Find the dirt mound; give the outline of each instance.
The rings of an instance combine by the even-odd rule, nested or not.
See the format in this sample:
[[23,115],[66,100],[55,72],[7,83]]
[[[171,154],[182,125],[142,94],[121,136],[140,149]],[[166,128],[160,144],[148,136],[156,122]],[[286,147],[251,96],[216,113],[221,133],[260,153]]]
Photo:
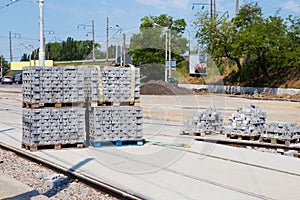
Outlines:
[[250,95],[249,94],[239,95],[237,96],[241,96],[247,98],[254,99],[271,100],[280,100],[293,101],[300,102],[300,93],[292,95],[286,94],[279,95],[273,94],[269,92],[262,92],[262,93]]
[[289,100],[300,101],[300,93],[293,95],[286,94],[278,95],[273,94],[268,92],[264,92],[259,94],[258,93],[258,97],[269,99],[282,99]]
[[165,82],[161,81],[150,81],[144,85],[140,88],[140,93],[143,95],[190,95],[194,94],[193,90],[178,87],[176,84],[172,83]]
[[292,94],[291,99],[295,99],[300,101],[300,93],[294,95],[293,96]]

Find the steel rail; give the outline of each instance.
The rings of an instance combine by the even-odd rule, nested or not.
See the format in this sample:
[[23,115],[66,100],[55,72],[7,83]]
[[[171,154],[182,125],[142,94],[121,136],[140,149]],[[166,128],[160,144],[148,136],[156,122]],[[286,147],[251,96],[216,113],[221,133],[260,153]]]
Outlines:
[[97,190],[111,195],[119,199],[132,200],[139,200],[146,199],[139,195],[128,192],[114,186],[86,175],[81,174],[77,172],[72,171],[69,169],[63,166],[56,164],[45,159],[39,157],[27,152],[17,148],[13,147],[2,142],[0,142],[0,148],[13,152],[20,156],[28,160],[41,164],[45,167],[53,170],[63,174],[74,179],[76,179],[81,182]]

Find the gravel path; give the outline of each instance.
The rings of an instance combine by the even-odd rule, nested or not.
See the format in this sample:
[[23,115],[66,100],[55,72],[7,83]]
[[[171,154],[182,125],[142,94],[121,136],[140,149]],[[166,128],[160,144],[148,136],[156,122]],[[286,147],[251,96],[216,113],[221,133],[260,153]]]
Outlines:
[[39,193],[48,197],[51,199],[73,199],[71,200],[80,199],[102,199],[115,200],[116,198],[104,193],[102,193],[86,185],[75,180],[58,173],[52,170],[46,168],[41,165],[27,160],[19,156],[14,153],[0,148],[0,172],[13,178],[24,183],[33,189],[38,191]]

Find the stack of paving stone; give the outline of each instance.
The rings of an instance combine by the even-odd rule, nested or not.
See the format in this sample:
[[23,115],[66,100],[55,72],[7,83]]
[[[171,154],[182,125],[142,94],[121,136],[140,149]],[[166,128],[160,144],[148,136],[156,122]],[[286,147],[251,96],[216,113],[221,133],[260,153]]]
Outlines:
[[89,67],[87,70],[88,75],[86,92],[87,98],[90,102],[97,102],[101,101],[102,103],[113,102],[128,102],[132,101],[137,102],[140,100],[140,72],[139,68],[129,67],[114,67],[106,66],[104,67]]
[[85,108],[45,108],[37,109],[23,108],[23,133],[22,137],[23,147],[27,146],[32,150],[37,150],[38,146],[51,145],[59,145],[54,148],[61,148],[60,144],[61,145],[70,144],[77,144],[82,145],[84,141],[85,133]]
[[224,131],[223,117],[222,113],[218,111],[215,107],[208,107],[204,112],[200,112],[196,114],[187,120],[184,126],[185,127],[183,131],[182,130],[182,134],[197,135],[195,136],[199,135],[203,136],[208,134],[212,134],[223,133]]
[[132,140],[142,140],[142,110],[140,107],[130,106],[104,106],[100,107],[90,107],[90,138],[92,145],[98,142],[107,141],[114,141],[125,140],[123,141]]
[[298,142],[298,141],[300,137],[300,127],[296,124],[298,123],[286,122],[269,122],[264,125],[260,140],[262,141],[267,140],[271,140],[272,143],[277,143],[277,140],[284,141],[289,144],[291,142]]
[[84,102],[84,88],[85,90],[84,81],[84,73],[83,69],[77,67],[71,66],[66,67],[27,67],[23,68],[23,103],[27,103],[28,105],[36,103],[63,103],[80,102]]
[[84,142],[85,134],[85,109],[83,105],[85,95],[84,92],[84,71],[77,67],[25,67],[23,70],[23,134],[22,147],[32,150],[36,150],[42,146],[53,146],[57,149],[61,149],[61,145],[74,144],[78,147],[82,147]]
[[89,102],[89,136],[91,145],[95,147],[101,146],[103,142],[117,142],[121,145],[126,142],[130,141],[139,143],[142,139],[142,110],[139,106],[140,92],[140,73],[139,68],[129,67],[131,68],[119,67],[110,67],[89,67],[89,77],[86,81],[88,86],[86,90],[87,97],[86,98]]
[[266,117],[267,117],[266,113],[261,111],[262,110],[254,105],[252,105],[247,107],[241,108],[239,108],[236,113],[233,113],[231,117],[229,119],[228,125],[226,129],[227,136],[237,135],[238,136],[259,136],[266,121]]

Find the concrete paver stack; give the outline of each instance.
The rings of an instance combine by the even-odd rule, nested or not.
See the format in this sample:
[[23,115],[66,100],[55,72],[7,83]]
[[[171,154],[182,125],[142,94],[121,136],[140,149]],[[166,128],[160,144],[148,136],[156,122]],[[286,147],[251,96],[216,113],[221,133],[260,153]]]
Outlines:
[[81,144],[84,142],[85,130],[85,125],[84,120],[85,112],[84,108],[53,108],[31,109],[23,109],[23,143],[32,146],[48,145],[67,144]]
[[132,141],[138,143],[142,142],[142,110],[139,106],[140,94],[140,73],[138,68],[132,67],[94,67],[26,67],[23,71],[23,137],[22,146],[36,151],[40,146],[49,145],[54,145],[54,148],[60,148],[64,144],[75,144],[83,146],[84,143],[99,146],[102,142],[113,141],[120,145],[124,142]]
[[135,141],[139,142],[142,138],[142,110],[139,106],[140,94],[140,73],[138,68],[130,67],[131,68],[123,67],[89,67],[89,77],[87,85],[88,85],[87,98],[89,102],[89,135],[90,141],[93,146],[101,146],[103,142],[116,142],[121,145],[122,142]]
[[254,139],[253,137],[259,137],[264,125],[266,121],[267,116],[265,112],[261,112],[263,111],[255,105],[251,105],[246,107],[237,109],[237,111],[229,118],[228,123],[226,130],[226,133],[228,137],[235,136],[241,137],[246,136],[248,136]]
[[269,122],[265,124],[262,133],[260,137],[260,141],[271,140],[271,144],[272,143],[276,144],[280,142],[284,143],[288,145],[292,142],[292,143],[296,143],[299,142],[300,134],[300,128],[296,123],[288,122],[278,121],[276,122]]
[[215,107],[208,107],[204,112],[200,112],[194,115],[186,121],[184,127],[183,134],[198,135],[205,136],[203,135],[210,134],[219,134],[224,132],[224,128],[223,117],[222,113],[218,111]]
[[75,144],[81,147],[83,146],[85,134],[85,108],[83,107],[84,97],[84,72],[77,67],[25,67],[23,70],[23,129],[22,146],[31,150],[37,150],[39,147],[47,145],[54,145],[55,148],[61,148],[61,145],[70,144]]
[[214,107],[208,107],[206,111],[195,114],[187,120],[183,126],[182,134],[188,135],[199,136],[204,136],[213,133],[223,133],[225,129],[225,133],[227,138],[231,139],[248,140],[264,142],[276,144],[284,144],[288,145],[292,143],[300,143],[300,126],[297,125],[297,123],[280,121],[276,122],[266,122],[267,114],[255,105],[251,105],[243,108],[238,108],[236,112],[232,114],[229,118],[225,128],[223,124],[223,117],[221,113]]
[[140,100],[140,72],[139,68],[130,67],[112,67],[106,66],[104,67],[90,67],[87,69],[85,69],[86,77],[87,97],[88,101],[93,102],[99,102],[100,104],[112,102],[136,102]]
[[34,102],[38,106],[45,103],[71,103],[84,102],[84,73],[83,69],[76,67],[72,66],[62,67],[37,67],[25,67],[23,70],[23,103],[27,103],[35,105]]
[[101,107],[90,107],[90,137],[92,144],[99,142],[109,141],[130,140],[138,140],[142,139],[142,110],[140,107],[130,106],[105,106]]

